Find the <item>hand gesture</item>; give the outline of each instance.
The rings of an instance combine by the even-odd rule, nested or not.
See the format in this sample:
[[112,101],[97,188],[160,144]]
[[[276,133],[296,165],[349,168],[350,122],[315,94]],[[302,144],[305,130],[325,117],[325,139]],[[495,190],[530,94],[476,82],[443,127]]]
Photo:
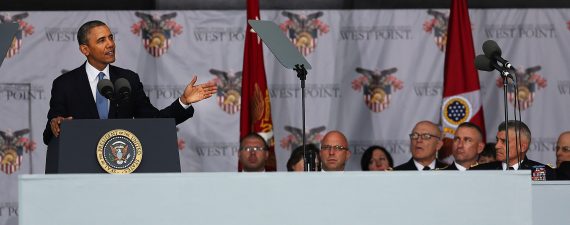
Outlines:
[[217,92],[217,85],[214,83],[209,82],[204,84],[196,85],[195,84],[197,80],[197,76],[195,75],[194,75],[191,81],[187,86],[184,91],[183,95],[180,97],[180,101],[184,104],[188,105],[202,100],[210,97],[215,93]]

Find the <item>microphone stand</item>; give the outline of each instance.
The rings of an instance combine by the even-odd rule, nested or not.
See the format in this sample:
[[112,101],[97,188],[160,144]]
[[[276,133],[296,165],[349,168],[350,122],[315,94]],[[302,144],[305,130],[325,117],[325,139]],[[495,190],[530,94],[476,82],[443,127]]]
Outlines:
[[509,140],[508,129],[509,131],[508,124],[508,100],[507,96],[508,90],[508,79],[510,75],[507,70],[503,69],[499,71],[501,76],[503,79],[504,105],[504,109],[505,129],[505,139],[506,159],[506,163],[507,165],[506,170],[509,170],[509,150],[510,152],[509,144]]
[[307,72],[307,71],[304,66],[304,64],[296,64],[294,68],[294,69],[297,73],[297,77],[299,78],[301,82],[302,100],[302,134],[303,132],[302,139],[303,152],[304,164],[304,171],[315,171],[315,159],[314,152],[307,152],[306,148],[305,115],[305,83]]

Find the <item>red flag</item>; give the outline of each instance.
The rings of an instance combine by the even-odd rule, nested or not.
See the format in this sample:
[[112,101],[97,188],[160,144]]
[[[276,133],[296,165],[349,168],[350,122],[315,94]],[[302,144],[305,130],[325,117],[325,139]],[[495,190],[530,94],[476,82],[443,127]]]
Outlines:
[[[269,148],[269,157],[266,163],[266,171],[276,171],[276,163],[274,147],[273,128],[270,103],[270,98],[267,86],[266,76],[264,67],[263,50],[261,40],[246,21],[247,26],[246,28],[242,77],[241,101],[240,130],[240,139],[252,132],[258,133],[268,141]],[[260,20],[259,4],[258,0],[247,0],[247,20],[253,19]],[[238,170],[241,171],[241,165],[238,165]]]
[[[474,64],[475,53],[473,45],[471,26],[467,4],[467,0],[452,0],[448,28],[448,33],[445,58],[442,115],[443,128],[446,137],[453,137],[456,128],[460,123],[469,121],[479,126],[483,132],[483,140],[485,140],[485,131],[483,111],[481,102],[479,77]],[[445,152],[440,152],[440,158],[446,158]]]

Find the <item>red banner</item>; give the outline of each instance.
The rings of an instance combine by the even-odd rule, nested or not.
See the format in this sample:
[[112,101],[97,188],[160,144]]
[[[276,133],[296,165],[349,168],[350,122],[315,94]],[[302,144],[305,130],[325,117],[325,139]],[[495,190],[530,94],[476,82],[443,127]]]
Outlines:
[[[269,157],[266,163],[266,171],[276,171],[276,162],[274,146],[273,127],[271,114],[270,99],[265,72],[263,56],[263,49],[261,40],[248,23],[245,36],[244,55],[242,77],[241,102],[240,129],[240,139],[252,132],[258,133],[268,141],[269,148]],[[255,19],[260,20],[259,4],[258,0],[247,0],[247,20]],[[241,165],[238,165],[238,170],[241,171]]]
[[[483,112],[481,101],[479,77],[476,69],[474,63],[475,54],[468,8],[466,0],[452,0],[448,27],[447,42],[445,56],[443,97],[442,114],[443,129],[446,137],[453,137],[456,128],[459,124],[469,121],[479,126],[483,132],[483,140],[485,140],[485,128]],[[440,151],[440,158],[444,158],[451,155],[451,151],[447,152]]]

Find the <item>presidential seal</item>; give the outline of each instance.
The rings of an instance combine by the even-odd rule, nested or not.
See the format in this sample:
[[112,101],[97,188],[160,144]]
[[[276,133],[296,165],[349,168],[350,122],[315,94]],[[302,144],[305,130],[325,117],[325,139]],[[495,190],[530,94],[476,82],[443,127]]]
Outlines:
[[99,164],[106,172],[114,174],[127,174],[131,173],[138,168],[142,159],[142,147],[138,138],[132,133],[126,130],[120,129],[112,130],[103,135],[103,136],[98,143],[96,154]]

